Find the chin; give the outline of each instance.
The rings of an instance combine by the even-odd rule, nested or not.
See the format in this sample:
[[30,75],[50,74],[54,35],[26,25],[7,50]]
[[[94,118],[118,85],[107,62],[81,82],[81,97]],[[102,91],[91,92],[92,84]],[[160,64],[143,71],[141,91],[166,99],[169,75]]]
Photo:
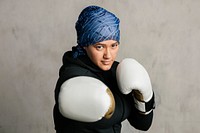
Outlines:
[[107,66],[103,67],[100,67],[103,71],[107,71],[111,69],[111,66]]

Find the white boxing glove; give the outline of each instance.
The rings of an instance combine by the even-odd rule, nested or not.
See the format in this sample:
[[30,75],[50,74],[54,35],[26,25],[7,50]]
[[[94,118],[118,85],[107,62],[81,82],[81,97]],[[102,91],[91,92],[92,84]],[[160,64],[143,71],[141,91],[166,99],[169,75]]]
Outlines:
[[83,76],[78,76],[80,77],[76,77],[69,79],[62,84],[59,95],[58,99],[60,112],[64,117],[75,120],[85,122],[94,122],[99,120],[103,118],[104,117],[108,119],[111,117],[114,111],[115,107],[115,101],[112,93],[110,90],[104,83],[97,79],[91,77]]
[[142,98],[138,99],[134,99],[136,103],[136,108],[142,112],[146,112],[145,105],[145,103],[149,102],[152,98],[153,94],[152,87],[151,83],[150,78],[147,72],[143,66],[135,60],[131,58],[125,58],[127,59],[123,59],[119,64],[116,71],[116,75],[117,81],[120,91],[124,94],[128,94],[132,92],[140,92],[138,93],[142,95]]

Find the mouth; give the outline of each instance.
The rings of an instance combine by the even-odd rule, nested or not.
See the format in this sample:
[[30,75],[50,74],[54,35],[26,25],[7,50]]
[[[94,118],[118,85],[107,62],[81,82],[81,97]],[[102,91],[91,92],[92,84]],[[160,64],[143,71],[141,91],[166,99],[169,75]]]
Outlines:
[[112,61],[102,61],[102,64],[105,65],[110,65]]

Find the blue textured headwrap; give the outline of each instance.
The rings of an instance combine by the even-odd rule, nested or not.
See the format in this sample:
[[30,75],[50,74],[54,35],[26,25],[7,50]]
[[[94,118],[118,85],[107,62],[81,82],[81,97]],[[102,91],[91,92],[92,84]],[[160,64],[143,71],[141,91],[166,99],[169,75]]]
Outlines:
[[76,26],[75,26],[77,33],[77,41],[78,45],[75,47],[73,47],[73,57],[75,58],[79,56],[79,55],[83,55],[85,54],[85,50],[82,48],[99,42],[101,42],[107,40],[115,40],[119,42],[120,38],[120,33],[119,26],[120,20],[112,13],[103,8],[96,6],[88,6],[81,12],[76,23]]

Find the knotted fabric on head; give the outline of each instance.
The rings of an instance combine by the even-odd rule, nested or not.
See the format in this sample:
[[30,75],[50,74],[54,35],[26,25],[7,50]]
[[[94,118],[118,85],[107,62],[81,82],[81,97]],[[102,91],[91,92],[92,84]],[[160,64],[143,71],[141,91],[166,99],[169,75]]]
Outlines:
[[85,50],[82,48],[96,43],[108,40],[116,40],[118,43],[120,39],[120,33],[119,26],[120,20],[112,13],[103,8],[96,6],[88,6],[81,12],[76,23],[76,26],[75,26],[77,33],[77,41],[78,45],[75,47],[73,47],[73,57],[75,58],[79,56],[79,55],[83,55],[85,54]]

